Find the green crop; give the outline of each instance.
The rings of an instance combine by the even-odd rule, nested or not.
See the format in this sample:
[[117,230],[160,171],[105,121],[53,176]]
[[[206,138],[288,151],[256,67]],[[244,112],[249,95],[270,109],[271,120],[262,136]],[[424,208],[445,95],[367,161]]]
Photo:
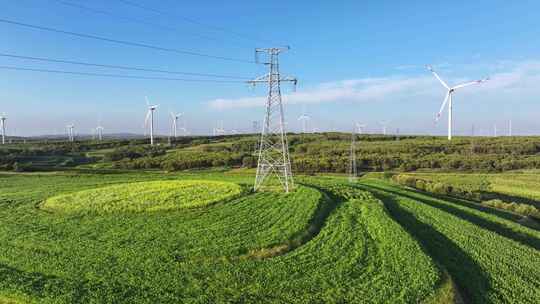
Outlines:
[[161,211],[204,206],[237,196],[241,193],[242,189],[237,184],[213,181],[191,180],[192,181],[158,181],[121,184],[60,195],[46,199],[41,207],[45,210],[72,213],[87,213],[91,212],[102,213],[125,211]]
[[355,189],[339,181],[313,178],[301,179],[296,191],[288,194],[271,192],[254,193],[242,192],[238,197],[200,207],[146,212],[81,213],[51,212],[35,207],[46,198],[67,195],[80,195],[84,192],[136,184],[142,181],[150,183],[171,183],[205,180],[244,185],[251,182],[251,177],[216,174],[140,174],[66,174],[0,175],[0,302],[15,299],[52,303],[315,303],[417,303],[434,295],[442,276],[435,263],[400,225],[391,219],[382,203],[367,192]]
[[540,231],[530,229],[492,214],[486,213],[459,203],[433,197],[429,195],[380,181],[372,180],[365,180],[361,182],[361,188],[372,192],[385,203],[394,219],[398,222],[420,241],[430,255],[440,264],[445,267],[456,282],[464,297],[471,303],[538,303],[540,299],[540,271]]

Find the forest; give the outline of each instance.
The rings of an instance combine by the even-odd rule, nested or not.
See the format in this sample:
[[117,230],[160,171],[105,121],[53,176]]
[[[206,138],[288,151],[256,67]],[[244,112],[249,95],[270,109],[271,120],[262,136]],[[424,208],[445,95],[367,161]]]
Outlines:
[[[257,135],[230,135],[214,137],[183,137],[173,140],[161,139],[159,145],[152,147],[143,140],[111,140],[102,142],[86,141],[72,143],[60,142],[36,142],[25,145],[19,144],[0,149],[0,168],[7,170],[13,169],[29,171],[43,169],[42,159],[53,160],[54,168],[101,162],[118,169],[157,169],[169,171],[225,167],[232,168],[255,168],[257,161]],[[540,169],[540,137],[459,137],[450,142],[441,137],[425,136],[407,136],[357,135],[355,147],[358,171],[388,171],[411,172],[419,170],[457,171],[464,172],[502,172],[521,169]],[[351,134],[343,133],[319,133],[315,134],[288,134],[292,166],[294,171],[306,174],[323,173],[345,173],[349,171],[351,144]]]

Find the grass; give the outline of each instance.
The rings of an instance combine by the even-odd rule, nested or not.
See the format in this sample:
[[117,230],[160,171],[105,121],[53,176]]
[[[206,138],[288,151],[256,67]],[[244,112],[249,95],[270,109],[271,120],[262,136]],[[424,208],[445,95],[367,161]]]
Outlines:
[[471,303],[537,303],[540,298],[540,271],[540,253],[539,248],[540,232],[525,227],[494,215],[415,191],[406,189],[383,181],[366,179],[362,181],[358,187],[372,192],[385,203],[394,219],[407,229],[409,233],[417,238],[430,256],[449,272],[467,301]]
[[[434,295],[442,279],[435,263],[411,235],[389,216],[384,205],[367,192],[350,187],[336,179],[313,178],[299,179],[297,190],[288,194],[276,192],[240,193],[239,197],[199,207],[147,212],[81,213],[47,212],[35,207],[46,198],[67,195],[79,195],[83,192],[144,183],[209,183],[238,184],[240,188],[251,183],[252,177],[239,174],[173,174],[151,173],[85,174],[64,172],[56,174],[0,175],[0,259],[0,293],[44,303],[155,303],[159,302],[208,303],[342,303],[352,302],[395,303],[415,303]],[[261,256],[249,255],[254,252],[269,251],[288,245],[288,250]],[[86,204],[70,201],[81,206]]]
[[473,191],[491,192],[495,194],[500,194],[508,197],[509,200],[514,199],[519,200],[521,198],[540,208],[540,188],[537,186],[540,185],[540,175],[532,173],[512,173],[490,174],[476,174],[472,173],[468,174],[446,173],[422,173],[414,174],[406,173],[424,179],[438,181],[456,186],[466,190]]
[[233,183],[211,181],[191,180],[189,181],[162,181],[144,182],[121,184],[60,195],[46,199],[41,206],[43,210],[68,213],[104,213],[128,211],[136,212],[149,211],[162,211],[205,206],[227,199],[238,196],[242,191],[241,187]]

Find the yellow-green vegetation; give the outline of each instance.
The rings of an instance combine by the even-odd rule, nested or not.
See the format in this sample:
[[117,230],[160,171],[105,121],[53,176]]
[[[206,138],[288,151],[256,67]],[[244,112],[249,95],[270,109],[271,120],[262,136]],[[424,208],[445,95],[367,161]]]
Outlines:
[[[364,178],[353,184],[340,177],[296,177],[297,188],[291,193],[273,191],[259,192],[241,191],[252,185],[253,175],[199,172],[181,174],[150,172],[104,174],[63,172],[54,174],[0,174],[0,299],[29,299],[39,303],[431,303],[466,303],[539,303],[540,233],[462,200],[436,196],[379,180]],[[178,207],[161,209],[157,212],[120,212],[150,194],[154,185],[161,185],[156,196]],[[71,211],[35,208],[41,201],[71,195],[65,205],[75,204],[80,208],[93,207]],[[111,211],[94,203],[106,197],[106,189],[123,195],[122,207]],[[188,208],[187,194],[201,202],[207,194],[217,189],[217,184],[226,187],[209,197],[223,196],[221,200]]]
[[360,182],[359,187],[372,193],[384,202],[393,218],[419,240],[428,254],[447,270],[454,280],[468,303],[538,303],[540,296],[540,232],[520,225],[502,218],[494,214],[487,213],[446,199],[432,197],[428,194],[404,188],[384,181],[367,179]]
[[252,182],[252,176],[214,174],[184,175],[150,173],[116,174],[64,174],[52,175],[0,175],[0,259],[0,290],[8,294],[23,294],[42,303],[281,303],[416,303],[433,295],[437,289],[440,276],[436,266],[411,236],[389,217],[382,203],[366,192],[349,187],[337,180],[299,179],[296,190],[288,194],[277,192],[243,193],[227,202],[164,212],[83,213],[74,215],[61,212],[45,212],[34,205],[48,197],[135,183],[142,180],[177,181],[203,180],[245,185]]
[[447,195],[478,201],[487,206],[506,210],[526,216],[532,216],[540,219],[540,178],[537,174],[515,173],[487,174],[464,174],[442,173],[403,173],[392,176],[392,179],[400,184],[416,188],[421,190],[438,194]]
[[405,174],[423,179],[445,183],[470,191],[475,191],[492,192],[512,196],[526,198],[532,200],[536,200],[540,202],[540,174],[520,173],[481,174],[470,173],[466,174],[462,173],[407,173]]
[[3,294],[0,290],[0,304],[28,304],[34,303],[36,302],[24,295],[12,294]]
[[242,192],[242,188],[234,183],[214,181],[193,180],[189,181],[162,181],[144,182],[121,184],[60,195],[46,199],[41,206],[43,210],[70,213],[103,213],[127,211],[135,212],[148,211],[161,211],[204,206],[237,196]]

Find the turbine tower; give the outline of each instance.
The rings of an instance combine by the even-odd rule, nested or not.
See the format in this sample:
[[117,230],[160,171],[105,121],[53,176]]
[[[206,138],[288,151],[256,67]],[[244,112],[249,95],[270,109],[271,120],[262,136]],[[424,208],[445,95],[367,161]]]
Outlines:
[[216,125],[217,126],[213,128],[213,135],[216,136],[225,135],[225,133],[223,121],[218,121]]
[[509,120],[509,124],[508,129],[509,127],[508,132],[508,136],[509,136],[511,137],[513,132],[512,131],[512,120]]
[[349,182],[355,182],[357,178],[357,174],[356,153],[356,134],[354,129],[353,127],[353,131],[351,133],[351,139],[350,154],[349,175]]
[[302,133],[306,133],[307,131],[307,123],[310,119],[311,121],[311,117],[306,114],[306,110],[304,105],[302,114],[298,117],[298,121],[300,121],[302,126]]
[[152,147],[154,144],[154,111],[157,109],[158,105],[150,105],[149,101],[147,97],[145,97],[147,106],[148,108],[147,114],[145,120],[145,127],[149,127],[150,137],[150,143]]
[[387,135],[387,125],[390,123],[387,121],[382,121],[378,123],[381,125],[382,129],[383,135]]
[[5,113],[4,113],[0,115],[0,126],[2,134],[2,143],[4,146],[6,139],[6,122],[7,118]]
[[98,141],[102,141],[103,139],[103,132],[104,128],[100,125],[96,128],[97,137]]
[[431,66],[427,66],[428,69],[438,80],[447,90],[447,94],[438,113],[436,117],[436,122],[439,120],[445,107],[448,101],[448,140],[452,140],[453,116],[453,94],[456,89],[460,89],[469,86],[486,82],[489,78],[468,82],[467,82],[451,87],[439,77],[439,75],[435,72]]
[[268,86],[268,94],[266,102],[266,111],[259,144],[258,161],[256,176],[254,184],[254,191],[259,190],[269,175],[274,174],[278,179],[283,187],[285,192],[289,192],[294,186],[293,178],[291,170],[289,151],[285,128],[284,113],[281,95],[281,90],[280,86],[282,82],[292,82],[296,87],[297,79],[292,77],[281,77],[279,69],[279,54],[289,50],[289,46],[284,48],[261,48],[255,50],[256,61],[259,62],[258,55],[262,53],[266,54],[268,60],[263,63],[269,68],[269,73],[247,82],[253,85],[265,82]]
[[170,114],[172,121],[172,132],[171,132],[174,136],[175,139],[178,135],[177,133],[178,129],[178,121],[183,115],[183,113],[178,113],[176,114],[172,112],[170,112]]
[[260,130],[259,121],[253,121],[252,124],[252,129],[254,134],[257,134]]
[[68,138],[69,142],[74,142],[74,128],[75,128],[74,124],[69,124],[71,125],[67,125],[66,127],[68,134]]
[[359,134],[363,134],[365,129],[367,126],[367,124],[356,123],[356,127],[358,135]]

